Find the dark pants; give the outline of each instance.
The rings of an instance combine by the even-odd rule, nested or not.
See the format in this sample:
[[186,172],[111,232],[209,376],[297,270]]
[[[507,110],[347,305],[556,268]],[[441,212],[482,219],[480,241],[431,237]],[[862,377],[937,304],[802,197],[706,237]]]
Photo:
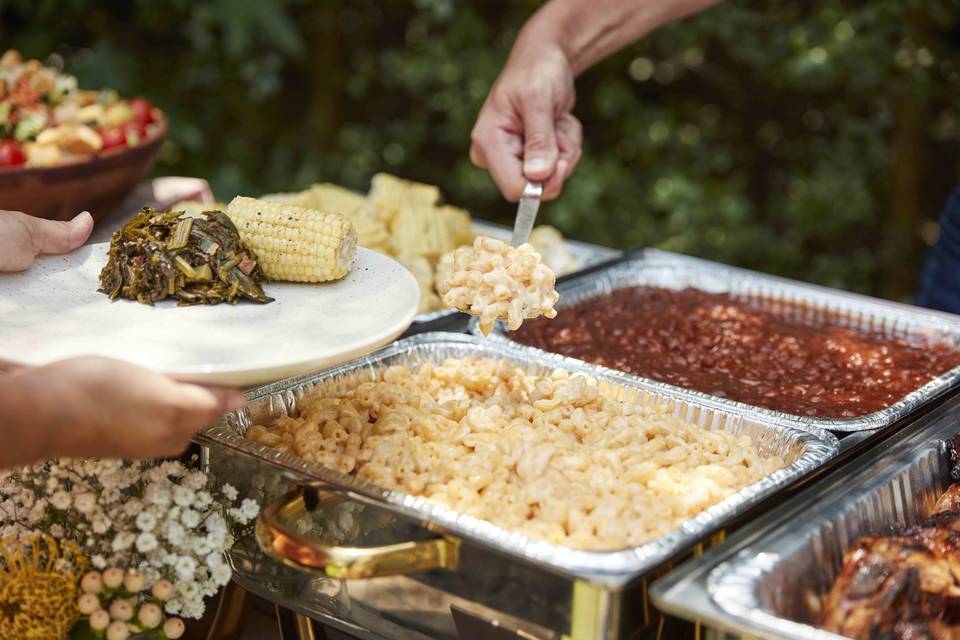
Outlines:
[[921,276],[915,303],[924,307],[960,314],[960,186],[952,192],[942,213],[939,238],[928,254]]

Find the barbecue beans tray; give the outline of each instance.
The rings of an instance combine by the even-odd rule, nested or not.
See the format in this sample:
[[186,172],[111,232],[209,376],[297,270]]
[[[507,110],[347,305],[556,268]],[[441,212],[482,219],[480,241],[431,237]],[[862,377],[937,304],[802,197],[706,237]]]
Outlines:
[[862,536],[889,534],[923,522],[942,493],[955,481],[951,478],[953,445],[960,432],[960,398],[954,398],[887,442],[859,457],[853,466],[846,465],[776,509],[738,531],[727,543],[697,560],[686,563],[652,586],[652,598],[657,607],[668,613],[701,622],[713,638],[754,637],[782,640],[839,640],[843,637],[814,626],[813,604],[829,591],[841,567],[844,553]]
[[[340,530],[336,548],[369,545],[373,541],[427,545],[433,543],[433,566],[448,566],[430,571],[416,570],[411,577],[396,577],[410,602],[422,599],[456,603],[502,623],[506,616],[517,616],[521,628],[534,637],[619,638],[636,629],[642,580],[667,561],[704,542],[732,519],[826,463],[838,453],[837,439],[828,433],[772,424],[748,408],[727,406],[666,385],[639,380],[525,347],[455,334],[423,334],[400,341],[372,355],[325,372],[269,385],[248,392],[248,405],[199,437],[207,470],[220,482],[235,484],[243,495],[257,499],[270,515],[271,505],[300,491],[302,501],[322,505],[311,518],[302,518],[296,530],[305,535],[311,525],[325,536]],[[424,499],[388,490],[247,440],[243,435],[252,424],[296,411],[297,403],[314,385],[362,371],[373,371],[394,364],[413,364],[467,356],[503,357],[532,373],[546,373],[558,368],[595,377],[605,395],[641,405],[664,404],[677,416],[704,427],[751,435],[763,452],[782,456],[787,466],[732,495],[663,536],[633,548],[611,551],[583,551],[534,540]],[[346,599],[329,595],[359,581],[331,581],[328,576],[303,578],[304,574],[265,557],[250,535],[240,539],[231,559],[242,583],[305,612],[363,624],[357,617],[384,604],[363,610],[366,595],[376,592],[376,580],[353,588],[353,596]],[[456,637],[448,614],[429,630],[431,637]],[[298,546],[300,564],[311,562],[312,553]],[[267,547],[275,552],[284,545],[274,537]],[[266,526],[262,514],[257,533]],[[459,553],[459,563],[449,560]],[[325,548],[328,558],[336,554]]]
[[[648,249],[629,254],[622,259],[558,283],[559,301],[557,311],[626,287],[647,286],[678,290],[690,287],[712,293],[727,293],[738,298],[801,306],[805,309],[804,318],[814,322],[826,317],[848,328],[945,343],[960,348],[960,317],[953,315],[768,275],[669,252]],[[773,423],[803,428],[814,428],[838,432],[872,431],[890,426],[960,384],[960,365],[938,376],[884,409],[854,418],[809,417],[786,413],[692,390],[685,390],[692,398],[709,399],[723,406],[751,410]],[[504,325],[500,322],[489,337],[504,342],[513,342]],[[477,319],[471,318],[469,332],[480,336]],[[630,374],[622,374],[637,380],[646,380]],[[597,365],[600,370],[611,370]]]

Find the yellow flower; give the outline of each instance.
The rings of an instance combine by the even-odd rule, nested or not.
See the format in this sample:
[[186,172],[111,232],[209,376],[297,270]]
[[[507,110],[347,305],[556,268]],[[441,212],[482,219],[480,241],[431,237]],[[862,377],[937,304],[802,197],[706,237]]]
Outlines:
[[73,542],[58,542],[50,536],[39,536],[27,541],[7,538],[0,543],[0,639],[15,638],[29,640],[65,640],[77,617],[78,582],[87,565],[87,561]]

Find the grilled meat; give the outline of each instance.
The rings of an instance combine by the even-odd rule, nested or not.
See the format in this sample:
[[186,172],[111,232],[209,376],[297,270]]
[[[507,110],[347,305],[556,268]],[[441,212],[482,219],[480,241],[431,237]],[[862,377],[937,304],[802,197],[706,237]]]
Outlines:
[[839,575],[824,600],[818,623],[824,629],[859,640],[960,640],[960,509],[960,485],[953,485],[937,502],[932,516],[921,525],[890,536],[864,537],[847,552]]

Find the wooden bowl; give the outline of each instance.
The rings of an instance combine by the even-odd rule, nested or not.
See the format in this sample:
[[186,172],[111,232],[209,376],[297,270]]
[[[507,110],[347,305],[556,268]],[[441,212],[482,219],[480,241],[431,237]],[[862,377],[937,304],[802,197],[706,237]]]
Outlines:
[[151,134],[136,146],[109,149],[84,160],[48,167],[26,167],[0,170],[0,209],[24,212],[38,217],[57,220],[68,220],[84,210],[89,211],[96,221],[111,215],[124,198],[153,167],[167,131],[167,122],[158,111],[155,115],[156,126]]

